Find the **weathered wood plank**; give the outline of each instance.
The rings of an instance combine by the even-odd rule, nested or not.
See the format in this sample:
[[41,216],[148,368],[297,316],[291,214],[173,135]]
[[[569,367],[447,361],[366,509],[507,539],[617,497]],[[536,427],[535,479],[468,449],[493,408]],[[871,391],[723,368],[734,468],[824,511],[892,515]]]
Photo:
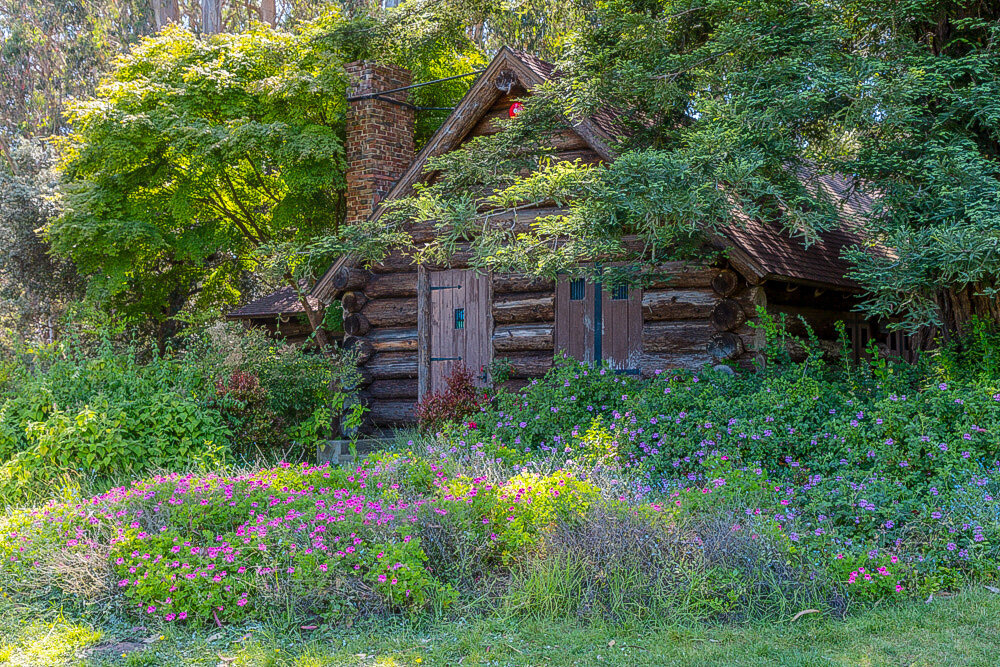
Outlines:
[[657,290],[644,290],[642,298],[642,312],[644,321],[658,321],[708,318],[720,298],[709,289],[674,289],[666,288]]
[[409,378],[417,378],[417,355],[411,352],[388,352],[375,354],[364,369],[370,374],[373,380]]
[[554,353],[554,323],[542,323],[505,325],[496,327],[492,340],[495,352],[500,355],[524,351],[547,351],[550,355]]
[[555,297],[552,293],[530,292],[532,293],[514,293],[496,296],[493,301],[492,311],[494,320],[497,325],[520,323],[541,322],[554,322]]
[[418,311],[417,334],[418,374],[418,398],[422,398],[429,394],[431,378],[430,366],[431,346],[431,308],[430,283],[427,268],[421,264],[417,271],[417,295]]

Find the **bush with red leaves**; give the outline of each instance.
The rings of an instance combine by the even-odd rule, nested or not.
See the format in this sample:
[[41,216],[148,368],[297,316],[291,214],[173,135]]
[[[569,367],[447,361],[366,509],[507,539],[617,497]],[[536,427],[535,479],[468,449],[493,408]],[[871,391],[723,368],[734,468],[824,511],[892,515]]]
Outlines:
[[470,416],[478,413],[489,400],[486,392],[475,386],[472,372],[465,365],[458,365],[446,379],[446,388],[442,391],[429,394],[416,404],[415,413],[420,429],[434,430],[450,422],[459,423],[464,421]]
[[221,378],[216,381],[216,394],[212,403],[217,407],[229,425],[234,435],[233,449],[236,454],[253,454],[255,449],[265,450],[284,447],[289,444],[283,430],[285,421],[268,408],[268,391],[261,383],[259,377],[252,373],[235,369],[228,378]]

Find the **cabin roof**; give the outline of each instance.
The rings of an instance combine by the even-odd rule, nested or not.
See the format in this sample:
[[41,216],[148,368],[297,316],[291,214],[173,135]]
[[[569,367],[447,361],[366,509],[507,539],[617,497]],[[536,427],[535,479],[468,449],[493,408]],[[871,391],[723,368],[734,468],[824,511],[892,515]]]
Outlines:
[[[841,256],[845,248],[866,243],[864,231],[867,218],[873,207],[873,199],[857,190],[855,181],[849,177],[826,174],[809,179],[808,185],[822,188],[837,204],[839,225],[819,234],[819,239],[807,247],[802,239],[795,237],[778,224],[751,218],[738,210],[734,211],[735,222],[719,231],[720,235],[733,254],[747,263],[758,279],[772,279],[834,286],[851,290],[860,289],[859,284],[846,276],[852,265]],[[888,250],[881,246],[868,247],[873,252],[888,254]]]
[[[270,294],[250,302],[239,308],[230,312],[225,316],[229,319],[254,319],[293,315],[304,315],[305,311],[297,292],[289,286],[285,286]],[[317,297],[309,295],[307,299],[311,307],[316,310],[322,310],[322,305]]]

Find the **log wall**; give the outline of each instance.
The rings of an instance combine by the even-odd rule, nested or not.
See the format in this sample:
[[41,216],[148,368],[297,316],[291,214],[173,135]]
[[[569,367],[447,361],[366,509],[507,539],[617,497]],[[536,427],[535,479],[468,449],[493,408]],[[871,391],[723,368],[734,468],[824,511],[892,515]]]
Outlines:
[[[760,306],[775,314],[789,314],[790,329],[797,333],[802,328],[796,316],[803,315],[817,331],[825,348],[832,348],[834,321],[850,317],[850,296],[815,293],[815,288],[768,283],[752,285],[732,268],[673,262],[661,264],[642,292],[642,339],[641,372],[644,377],[675,368],[697,369],[709,364],[734,363],[747,368],[762,346],[761,333],[750,326]],[[393,254],[369,270],[347,269],[335,279],[342,287],[346,338],[344,345],[357,353],[363,376],[361,396],[370,408],[369,421],[378,426],[411,423],[418,396],[418,271],[407,256]],[[555,342],[555,283],[549,279],[516,275],[500,275],[492,277],[493,357],[508,360],[513,370],[510,386],[518,387],[552,368]],[[452,265],[457,269],[467,266],[467,258],[460,254]],[[538,216],[538,211],[524,213],[526,222]]]
[[[655,278],[642,294],[642,372],[645,377],[672,368],[696,368],[725,361],[747,362],[756,346],[753,330],[747,324],[755,315],[754,307],[767,303],[762,288],[749,286],[737,273],[724,269],[674,262],[659,265]],[[363,376],[361,396],[370,408],[369,421],[379,425],[411,422],[418,395],[417,269],[405,258],[391,256],[369,270],[348,269],[336,280],[345,290],[341,300],[345,313],[346,347],[357,353]],[[493,357],[508,360],[512,368],[512,386],[519,386],[552,368],[555,342],[555,282],[549,279],[518,275],[499,275],[492,277]]]

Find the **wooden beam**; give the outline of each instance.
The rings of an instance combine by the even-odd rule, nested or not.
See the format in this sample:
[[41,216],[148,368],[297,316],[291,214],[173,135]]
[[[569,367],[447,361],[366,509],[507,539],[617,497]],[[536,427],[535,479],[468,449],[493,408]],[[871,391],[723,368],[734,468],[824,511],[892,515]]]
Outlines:
[[430,384],[431,330],[430,323],[431,297],[429,276],[426,266],[422,264],[418,266],[417,281],[417,300],[418,304],[417,333],[418,372],[417,395],[419,400],[430,393]]

